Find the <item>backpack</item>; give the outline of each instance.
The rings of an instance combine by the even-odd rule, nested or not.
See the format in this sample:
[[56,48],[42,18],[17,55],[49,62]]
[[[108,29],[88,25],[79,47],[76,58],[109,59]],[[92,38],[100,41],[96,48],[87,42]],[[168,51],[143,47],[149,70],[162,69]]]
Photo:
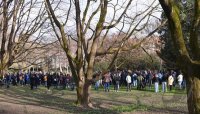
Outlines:
[[119,73],[115,73],[113,76],[113,78],[115,81],[119,81],[121,78],[121,77]]

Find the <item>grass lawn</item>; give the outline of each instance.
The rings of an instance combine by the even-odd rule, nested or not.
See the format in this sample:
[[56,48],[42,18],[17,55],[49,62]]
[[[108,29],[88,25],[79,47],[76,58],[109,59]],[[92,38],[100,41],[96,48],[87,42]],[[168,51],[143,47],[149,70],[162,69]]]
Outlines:
[[102,87],[99,91],[91,90],[91,99],[94,105],[95,109],[89,109],[78,106],[77,107],[74,103],[76,99],[76,91],[64,90],[53,89],[49,92],[46,88],[40,87],[35,90],[30,90],[29,86],[24,87],[18,86],[12,86],[8,89],[3,88],[5,87],[0,88],[0,114],[122,114],[173,114],[182,114],[188,112],[187,107],[187,102],[186,104],[187,98],[184,90],[174,90],[171,92],[164,93],[160,92],[158,93],[154,93],[153,90],[147,91],[141,91],[133,89],[131,92],[126,92],[126,88],[122,87],[119,92],[114,92],[112,86],[110,92],[104,92]]

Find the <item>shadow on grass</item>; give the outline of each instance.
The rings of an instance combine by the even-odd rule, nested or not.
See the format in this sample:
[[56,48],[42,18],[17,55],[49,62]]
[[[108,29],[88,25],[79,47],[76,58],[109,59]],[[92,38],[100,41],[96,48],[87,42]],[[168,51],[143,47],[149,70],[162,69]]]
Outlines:
[[[141,100],[139,96],[136,96],[136,100],[137,99],[135,104],[131,104],[123,106],[118,106],[114,107],[114,111],[115,109],[116,111],[121,113],[124,112],[132,112],[130,113],[139,112],[137,111],[142,112],[157,113],[163,113],[161,114],[166,113],[181,114],[187,114],[187,112],[183,110],[178,110],[174,108],[164,107],[166,108],[161,107],[163,108],[154,107],[153,105],[148,105],[142,104],[140,100]],[[180,107],[178,108],[182,109],[185,107]]]
[[[119,114],[119,112],[115,110],[111,109],[105,108],[100,107],[101,104],[94,104],[95,108],[85,108],[75,105],[76,94],[75,92],[67,91],[61,91],[53,90],[53,92],[52,93],[48,93],[41,89],[35,90],[30,90],[27,88],[21,88],[15,87],[15,88],[4,90],[4,94],[6,95],[5,100],[0,102],[6,102],[15,104],[26,105],[30,105],[42,107],[56,110],[61,111],[66,113],[85,114],[102,114],[106,113],[113,114]],[[64,94],[68,96],[68,98],[63,98],[61,97],[65,95],[61,95]],[[61,98],[56,95],[54,94],[60,94]],[[3,98],[2,96],[1,98]]]
[[[116,93],[112,92],[108,93],[103,93],[103,88],[102,91],[93,91],[93,93],[100,93],[100,95],[107,96],[102,98],[99,94],[92,98],[95,108],[93,109],[85,108],[75,105],[74,103],[76,99],[76,92],[67,90],[53,89],[52,92],[48,92],[45,87],[41,87],[36,90],[30,90],[30,88],[26,87],[21,87],[17,86],[19,87],[12,87],[8,89],[4,89],[0,90],[0,92],[2,91],[4,95],[5,99],[3,102],[14,103],[12,104],[29,105],[43,107],[48,109],[52,109],[60,111],[67,113],[84,114],[118,114],[124,112],[129,112],[134,113],[135,111],[144,112],[146,111],[154,113],[154,112],[163,113],[176,113],[180,114],[182,113],[186,113],[185,111],[174,109],[176,108],[167,107],[169,106],[158,108],[160,107],[155,107],[152,105],[148,103],[143,103],[142,105],[141,100],[142,102],[144,98],[151,98],[149,99],[155,98],[154,93],[156,96],[160,94],[156,94],[152,91],[145,90],[143,91],[138,90],[138,91],[127,92],[126,93],[125,88],[121,88],[122,92]],[[126,98],[127,95],[133,95],[130,97],[134,99],[137,101],[124,101],[117,98],[124,97]],[[172,102],[172,99],[168,100],[167,98],[164,103],[168,103]],[[178,98],[180,97],[176,96],[172,98],[175,100],[180,99]],[[168,95],[170,96],[174,94],[172,93],[167,93],[167,97]],[[181,108],[185,108],[183,107],[178,107]]]

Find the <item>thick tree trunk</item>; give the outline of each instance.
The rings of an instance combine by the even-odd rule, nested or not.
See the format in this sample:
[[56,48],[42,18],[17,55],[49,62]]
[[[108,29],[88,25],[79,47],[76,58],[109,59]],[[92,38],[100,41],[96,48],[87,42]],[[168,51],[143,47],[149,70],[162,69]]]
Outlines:
[[90,99],[90,91],[91,85],[87,82],[83,81],[79,81],[78,85],[77,86],[77,102],[75,102],[79,105],[86,107],[92,107],[92,105]]
[[189,114],[200,114],[200,67],[198,71],[198,68],[190,67],[188,72],[186,73],[188,73],[187,82],[187,96],[188,100],[187,98],[188,108]]

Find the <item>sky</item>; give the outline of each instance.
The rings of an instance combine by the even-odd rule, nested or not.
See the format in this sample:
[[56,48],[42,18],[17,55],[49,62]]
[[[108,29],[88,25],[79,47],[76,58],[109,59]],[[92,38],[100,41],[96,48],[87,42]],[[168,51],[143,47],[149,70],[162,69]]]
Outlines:
[[[160,3],[157,1],[159,0],[133,0],[133,1],[127,12],[127,14],[128,16],[133,18],[136,15],[142,12],[149,7],[153,7]],[[114,13],[116,13],[116,17],[115,19],[120,16],[124,9],[123,7],[125,7],[129,0],[111,0],[109,3],[110,3],[108,6],[111,6],[111,3],[113,4],[116,5],[118,1],[119,5],[117,5],[116,9],[119,8],[117,12]],[[154,16],[160,19],[161,11],[160,6],[157,7],[159,8],[152,13],[153,16],[151,17],[150,18],[150,22],[155,24],[159,24],[158,21],[159,20],[153,17]],[[107,20],[108,24],[113,17],[114,12],[113,8],[108,7],[108,13],[106,17],[106,22]],[[90,16],[92,13],[97,7],[98,3],[98,0],[97,1],[97,3],[93,2],[91,7],[89,8],[89,12],[87,17],[91,17]],[[91,25],[92,28],[95,28],[99,18],[99,14],[96,14],[94,18]],[[81,9],[83,9],[85,8],[87,0],[80,0],[81,4],[80,2]],[[116,33],[119,31],[116,29],[112,29],[110,32],[110,34]],[[129,27],[127,23],[124,29],[124,32],[126,32]],[[142,26],[142,24],[146,23],[147,18],[140,23],[140,26]],[[139,18],[138,16],[135,23],[141,19],[143,15],[142,14]],[[121,28],[122,24],[121,22],[120,24],[118,24],[117,28]],[[74,25],[73,21],[69,23],[71,27],[72,26]],[[128,19],[126,20],[130,22],[132,20],[128,20]],[[83,14],[83,10],[82,11],[81,13]],[[85,19],[88,20],[88,18]],[[145,31],[142,32],[145,33]],[[146,14],[145,12],[144,15]]]
[[[150,6],[151,7],[153,7],[157,5],[158,3],[159,5],[158,0],[133,0],[133,1],[128,11],[127,12],[127,16],[132,17],[132,19],[135,15],[139,14]],[[116,13],[115,11],[116,15],[115,21],[117,19],[124,9],[124,7],[128,2],[130,0],[112,0],[109,3],[108,13],[106,17],[106,22],[110,22],[111,18],[112,19],[114,12],[113,8],[109,7],[111,6],[111,3],[115,5],[117,4],[117,1],[119,3],[116,8],[119,10]],[[68,10],[69,6],[69,0],[67,1],[63,1],[63,3],[59,4],[59,5],[55,12],[56,16],[61,17],[60,19],[59,17],[59,21],[64,23],[66,19],[67,15],[66,14]],[[72,6],[72,10],[70,12],[69,21],[68,19],[67,25],[65,28],[67,33],[74,35],[76,30],[75,21],[75,13],[74,6]],[[97,7],[99,3],[100,0],[97,0],[97,2],[92,2],[90,7],[89,8],[88,14],[86,20],[87,21],[93,12]],[[98,23],[99,17],[99,13],[97,13],[94,17],[90,25],[90,27],[94,29],[96,26],[97,21]],[[81,12],[82,16],[83,14],[83,9],[85,8],[87,0],[80,0]],[[160,11],[162,10],[158,9],[151,14],[154,16],[160,18],[161,13]],[[155,24],[155,27],[158,23],[159,24],[157,19],[153,17],[150,17],[150,21],[148,21],[152,24]],[[139,38],[140,37],[147,35],[146,30],[143,31],[136,34]],[[111,35],[118,32],[118,29],[113,28],[115,29],[110,30],[109,35]],[[129,27],[129,24],[126,24],[123,30],[126,33]],[[49,39],[49,36],[53,37],[53,33],[50,33],[43,36]],[[139,28],[140,27],[145,23],[147,19],[144,19],[140,24]],[[142,15],[136,19],[135,24],[141,19],[143,15]],[[122,27],[122,23],[117,24],[117,28],[121,28]],[[89,36],[91,35],[91,31],[88,31],[87,35]],[[126,21],[130,23],[132,21],[129,19]],[[58,4],[56,4],[52,6],[54,7]],[[38,10],[34,9],[35,12],[38,12],[36,11]],[[36,34],[33,36],[37,36],[37,32]],[[31,15],[34,17],[34,14]],[[152,28],[153,27],[149,28],[152,29]]]

